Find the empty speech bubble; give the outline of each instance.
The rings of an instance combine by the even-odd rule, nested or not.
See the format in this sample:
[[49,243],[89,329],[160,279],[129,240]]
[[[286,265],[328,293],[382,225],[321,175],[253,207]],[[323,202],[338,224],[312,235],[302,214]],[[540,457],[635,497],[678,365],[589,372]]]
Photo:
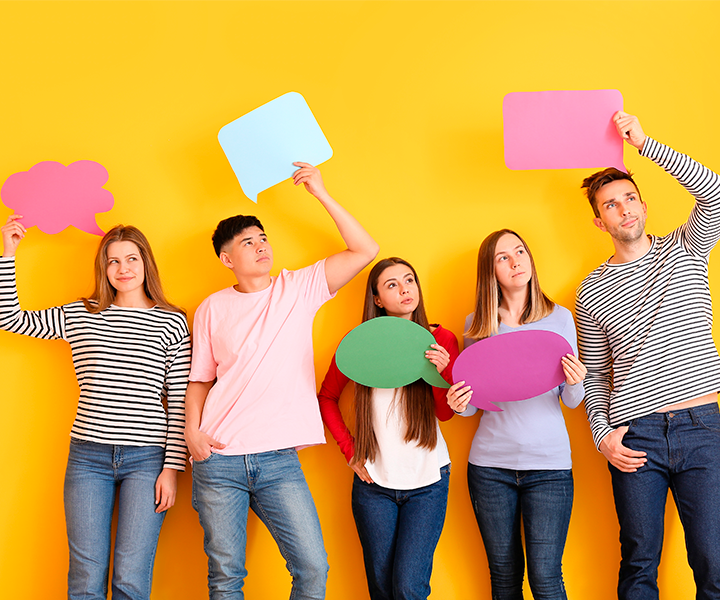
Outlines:
[[303,96],[296,92],[289,92],[267,103],[222,127],[218,135],[219,142],[246,196],[256,203],[258,193],[289,178],[298,169],[292,162],[306,162],[317,166],[332,157],[333,151]]
[[613,115],[624,106],[622,95],[618,90],[586,90],[574,91],[516,92],[507,94],[503,101],[503,119],[505,162],[507,167],[514,170],[545,169],[590,168],[614,167],[626,171],[623,162],[623,143],[612,121]]
[[113,194],[102,187],[108,180],[108,173],[104,166],[94,161],[82,160],[74,162],[67,166],[55,161],[46,161],[36,164],[27,171],[15,173],[6,180],[0,191],[0,196],[6,206],[23,216],[22,223],[26,228],[36,226],[46,234],[57,234],[72,225],[81,230],[93,234],[103,236],[104,232],[97,226],[95,214],[109,211],[113,207],[114,201]]
[[425,353],[436,340],[427,329],[407,319],[384,316],[366,321],[349,332],[341,342],[336,353],[336,363],[340,371],[353,381],[369,387],[380,388],[399,388],[421,379],[435,387],[449,388],[449,384],[439,374],[436,367],[425,357]]
[[453,382],[463,381],[474,389],[470,403],[480,409],[491,411],[502,411],[493,403],[525,400],[550,391],[566,380],[560,359],[567,354],[573,354],[571,346],[562,336],[552,332],[541,330],[527,330],[496,335],[476,342],[461,352],[453,367]]

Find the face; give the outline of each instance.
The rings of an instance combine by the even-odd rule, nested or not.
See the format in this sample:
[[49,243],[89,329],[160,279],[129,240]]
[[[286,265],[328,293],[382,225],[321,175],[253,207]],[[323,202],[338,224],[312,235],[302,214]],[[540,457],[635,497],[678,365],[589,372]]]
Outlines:
[[596,194],[596,203],[600,216],[593,219],[594,224],[601,230],[609,233],[613,239],[622,242],[635,242],[644,235],[644,229],[647,213],[647,207],[640,199],[637,189],[633,183],[627,180],[617,180],[604,185]]
[[400,317],[410,319],[419,302],[419,289],[412,269],[403,264],[395,264],[382,271],[377,282],[377,294],[374,298],[376,305],[385,309],[388,316]]
[[273,252],[266,235],[258,226],[252,226],[244,230],[234,238],[220,254],[221,261],[234,272],[237,277],[255,277],[268,275],[273,265]]
[[143,286],[145,277],[143,260],[139,248],[133,241],[116,241],[107,246],[107,265],[106,272],[109,283],[119,294],[126,294],[140,291],[144,292]]
[[494,256],[495,274],[501,289],[508,292],[522,288],[527,286],[532,276],[532,267],[529,255],[522,241],[514,234],[505,233],[497,242]]

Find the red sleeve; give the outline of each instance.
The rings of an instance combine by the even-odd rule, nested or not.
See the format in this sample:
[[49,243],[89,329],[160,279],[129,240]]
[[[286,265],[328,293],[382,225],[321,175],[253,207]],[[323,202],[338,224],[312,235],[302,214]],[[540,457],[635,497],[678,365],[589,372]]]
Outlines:
[[318,398],[322,419],[343,453],[349,464],[354,455],[354,438],[345,424],[338,404],[341,393],[350,380],[337,368],[335,356],[333,356],[330,366],[321,387]]
[[[441,375],[448,383],[452,385],[452,371],[455,361],[459,354],[459,346],[456,336],[451,332],[438,325],[432,333],[435,338],[437,343],[448,351],[450,355],[450,361],[447,367],[443,371]],[[441,421],[446,421],[454,416],[454,412],[447,403],[447,389],[433,387],[433,392],[435,403],[435,410],[437,418]]]

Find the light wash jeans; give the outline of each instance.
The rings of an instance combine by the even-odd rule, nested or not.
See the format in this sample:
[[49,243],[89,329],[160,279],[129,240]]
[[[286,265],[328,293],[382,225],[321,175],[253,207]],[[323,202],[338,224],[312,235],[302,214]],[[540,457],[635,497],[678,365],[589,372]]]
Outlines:
[[698,600],[720,600],[720,418],[717,402],[689,409],[648,415],[624,424],[630,427],[622,442],[630,449],[647,452],[647,463],[633,473],[624,473],[610,465],[615,503],[621,529],[620,534],[622,559],[619,576],[618,597],[622,600],[658,600],[657,573],[663,542],[665,506],[669,488],[672,492],[684,530],[689,564],[692,568],[697,588],[696,597],[688,590],[686,598],[694,597]]
[[571,470],[528,470],[522,471],[478,466],[468,464],[468,482],[471,499],[487,554],[490,571],[493,600],[524,600],[522,591],[525,568],[521,531],[521,520],[525,538],[529,584],[535,600],[567,600],[562,573],[562,560],[572,508],[574,487]]
[[118,488],[118,523],[113,563],[112,600],[149,600],[154,562],[158,539],[165,513],[155,514],[155,484],[163,466],[165,448],[154,446],[117,446],[83,441],[72,438],[64,486],[64,500],[70,555],[68,582],[68,599],[73,600],[103,600],[107,598],[108,577],[111,547],[111,522]]
[[284,449],[256,454],[230,456],[212,453],[207,459],[193,463],[193,503],[205,533],[205,550],[208,557],[208,581],[211,600],[241,600],[245,597],[242,589],[247,572],[245,567],[248,509],[252,509],[267,527],[277,543],[292,578],[291,600],[322,600],[325,596],[328,563],[317,513],[295,450]]
[[450,465],[441,468],[441,480],[433,484],[412,490],[397,490],[363,482],[356,474],[354,479],[352,495],[352,509],[362,547],[369,591],[371,600],[426,600],[430,594],[430,582],[434,554],[445,520],[449,485]]

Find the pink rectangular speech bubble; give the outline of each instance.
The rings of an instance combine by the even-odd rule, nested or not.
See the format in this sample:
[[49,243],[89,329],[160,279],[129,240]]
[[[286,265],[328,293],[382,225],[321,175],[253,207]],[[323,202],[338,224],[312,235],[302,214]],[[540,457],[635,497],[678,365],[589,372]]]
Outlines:
[[612,122],[612,116],[623,107],[622,94],[617,90],[588,90],[576,91],[515,92],[504,95],[503,106],[505,163],[507,167],[514,170],[583,168],[601,168],[613,166],[626,172],[623,162],[623,143]]

